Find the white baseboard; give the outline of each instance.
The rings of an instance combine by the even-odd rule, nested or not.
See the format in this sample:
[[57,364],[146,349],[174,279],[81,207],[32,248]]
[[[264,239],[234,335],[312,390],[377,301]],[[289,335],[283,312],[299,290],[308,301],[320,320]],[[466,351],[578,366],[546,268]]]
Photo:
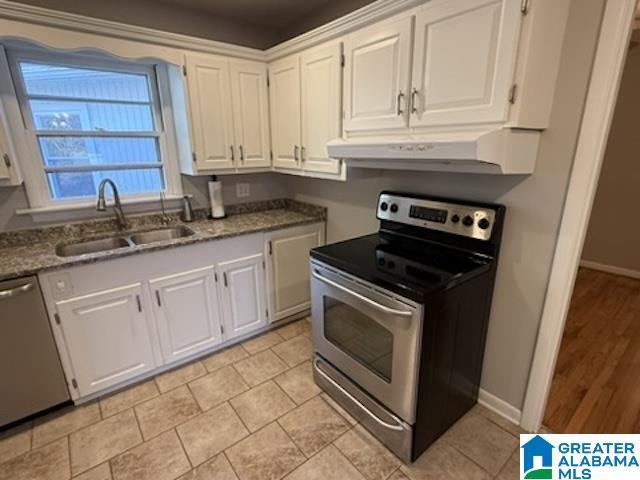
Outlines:
[[480,404],[514,424],[519,426],[522,411],[501,399],[480,388],[478,401]]
[[600,263],[587,260],[580,260],[580,266],[583,267],[604,272],[628,277],[636,279],[640,279],[640,271],[633,270],[615,266]]

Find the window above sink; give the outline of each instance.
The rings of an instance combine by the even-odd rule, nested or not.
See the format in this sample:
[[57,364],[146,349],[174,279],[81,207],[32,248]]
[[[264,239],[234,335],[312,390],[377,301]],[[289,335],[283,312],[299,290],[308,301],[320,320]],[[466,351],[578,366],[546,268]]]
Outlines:
[[182,190],[176,159],[175,133],[171,115],[167,115],[169,98],[165,65],[143,61],[122,61],[97,53],[59,53],[40,48],[15,45],[6,51],[13,85],[22,115],[28,155],[23,155],[25,183],[32,211],[37,213],[94,207],[99,183],[105,178],[112,178],[118,185],[124,203],[156,201],[161,191],[170,199],[180,197]]

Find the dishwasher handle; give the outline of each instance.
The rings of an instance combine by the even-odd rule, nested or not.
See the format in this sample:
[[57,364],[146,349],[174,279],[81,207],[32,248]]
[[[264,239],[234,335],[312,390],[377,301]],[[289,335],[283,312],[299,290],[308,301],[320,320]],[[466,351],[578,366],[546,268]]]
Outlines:
[[350,295],[355,297],[373,307],[388,314],[403,317],[411,317],[414,313],[411,311],[394,309],[381,304],[369,298],[346,287],[323,276],[316,270],[314,269],[311,274],[317,279]]
[[0,291],[0,300],[5,299],[14,298],[32,291],[35,287],[34,283],[30,282],[16,287]]

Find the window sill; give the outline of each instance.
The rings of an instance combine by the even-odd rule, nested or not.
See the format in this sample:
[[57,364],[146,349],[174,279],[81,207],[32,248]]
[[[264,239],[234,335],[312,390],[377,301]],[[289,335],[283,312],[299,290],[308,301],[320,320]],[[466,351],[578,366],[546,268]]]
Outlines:
[[[113,216],[113,202],[111,198],[107,202],[107,212],[98,212],[94,201],[52,206],[22,209],[16,210],[16,215],[28,215],[32,217],[33,221],[38,223],[63,222],[74,220],[105,218]],[[121,199],[125,214],[136,214],[161,211],[160,201],[159,197],[147,198],[139,198]],[[178,208],[184,195],[167,195],[165,198],[165,205],[167,210],[174,210]]]

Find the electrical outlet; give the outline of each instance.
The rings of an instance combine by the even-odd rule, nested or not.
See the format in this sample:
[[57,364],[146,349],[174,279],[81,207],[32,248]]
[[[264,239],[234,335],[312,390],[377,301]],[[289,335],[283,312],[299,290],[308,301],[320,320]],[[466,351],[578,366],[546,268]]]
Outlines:
[[239,198],[245,198],[250,196],[250,184],[248,183],[238,183],[236,186],[236,196]]

